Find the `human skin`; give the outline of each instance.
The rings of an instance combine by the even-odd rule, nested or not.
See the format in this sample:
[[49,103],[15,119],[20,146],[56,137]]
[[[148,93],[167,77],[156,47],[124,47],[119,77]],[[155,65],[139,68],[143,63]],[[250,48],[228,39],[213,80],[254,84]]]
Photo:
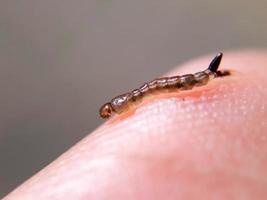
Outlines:
[[[232,74],[226,77],[214,79],[205,86],[186,91],[155,95],[137,108],[126,113],[115,117],[108,121],[45,168],[5,197],[4,200],[42,200],[46,199],[52,200],[71,199],[80,200],[95,199],[99,200],[122,199],[137,200],[201,199],[205,200],[214,199],[258,199],[256,200],[267,199],[267,80],[266,76],[267,64],[267,50],[245,50],[236,52],[225,52],[220,69],[230,69]],[[212,54],[187,63],[173,70],[169,75],[173,75],[198,72],[205,69],[215,54]]]

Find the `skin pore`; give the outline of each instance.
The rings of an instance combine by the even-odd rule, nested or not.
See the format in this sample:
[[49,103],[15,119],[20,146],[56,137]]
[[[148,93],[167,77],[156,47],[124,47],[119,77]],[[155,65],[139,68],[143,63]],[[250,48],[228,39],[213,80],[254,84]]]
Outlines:
[[[114,117],[115,123],[108,121],[65,153],[52,163],[5,197],[4,200],[18,200],[71,199],[80,200],[95,199],[99,200],[114,199],[162,200],[183,199],[267,199],[267,80],[266,76],[267,64],[267,51],[261,50],[248,50],[236,52],[225,52],[220,69],[228,69],[234,72],[230,76],[214,79],[209,85],[184,92],[158,95],[150,99],[135,110],[128,113]],[[169,75],[184,74],[202,70],[207,65],[214,54],[186,63],[167,74]]]

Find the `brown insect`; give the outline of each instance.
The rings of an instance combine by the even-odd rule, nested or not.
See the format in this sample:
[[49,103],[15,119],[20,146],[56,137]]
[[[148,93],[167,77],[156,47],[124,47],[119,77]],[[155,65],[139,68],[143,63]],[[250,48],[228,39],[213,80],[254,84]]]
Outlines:
[[206,85],[211,79],[215,78],[222,73],[218,70],[223,54],[219,53],[211,62],[209,66],[206,70],[193,74],[189,74],[178,76],[167,77],[155,79],[142,85],[139,89],[136,89],[129,93],[123,94],[118,96],[114,98],[109,102],[103,105],[100,109],[99,113],[102,118],[109,118],[112,114],[114,112],[118,114],[128,110],[131,106],[140,104],[143,98],[149,94],[158,91],[163,91],[190,90],[195,86],[199,86]]

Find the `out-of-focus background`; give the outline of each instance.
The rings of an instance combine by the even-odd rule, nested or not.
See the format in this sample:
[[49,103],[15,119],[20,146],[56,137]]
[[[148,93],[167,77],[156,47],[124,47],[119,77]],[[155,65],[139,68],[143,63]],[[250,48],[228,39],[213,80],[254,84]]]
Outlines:
[[0,0],[0,197],[13,189],[53,160],[103,122],[98,116],[98,107],[111,97],[139,86],[143,82],[158,76],[190,58],[212,52],[216,52],[226,49],[253,47],[265,47],[267,43],[267,1],[229,0],[218,1],[214,0],[166,0],[162,1],[152,0],[95,0],[44,0],[26,0],[22,1]]

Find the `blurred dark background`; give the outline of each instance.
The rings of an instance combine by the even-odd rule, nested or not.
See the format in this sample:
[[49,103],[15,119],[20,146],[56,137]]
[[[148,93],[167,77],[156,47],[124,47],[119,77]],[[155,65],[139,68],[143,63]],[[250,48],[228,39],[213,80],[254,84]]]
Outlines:
[[174,66],[195,56],[227,49],[254,47],[265,47],[267,43],[267,28],[266,19],[267,1],[229,0],[218,1],[214,0],[171,0],[160,1],[152,0],[96,0],[47,0],[43,1],[33,0],[0,0],[0,7],[0,184],[0,197],[4,195],[45,166],[99,125],[102,121],[98,116],[98,107],[111,97],[135,87],[148,80],[169,70]]

